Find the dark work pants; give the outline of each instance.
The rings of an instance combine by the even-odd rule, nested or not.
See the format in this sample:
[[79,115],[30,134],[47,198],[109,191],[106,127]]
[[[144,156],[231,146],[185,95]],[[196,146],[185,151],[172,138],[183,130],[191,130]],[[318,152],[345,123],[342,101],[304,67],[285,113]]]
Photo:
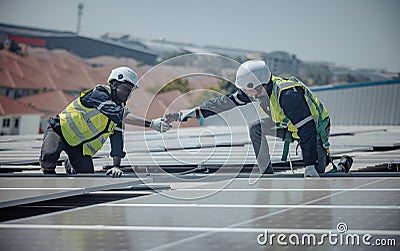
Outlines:
[[91,156],[83,156],[82,145],[80,145],[73,147],[69,145],[49,126],[44,134],[40,157],[39,160],[41,167],[46,170],[53,170],[56,168],[56,164],[59,158],[62,151],[65,151],[68,156],[69,161],[69,165],[72,166],[76,173],[94,173],[94,168],[92,158]]
[[254,122],[250,125],[249,130],[250,136],[255,154],[259,169],[260,169],[260,173],[273,173],[272,167],[270,164],[270,159],[269,148],[268,143],[265,136],[268,135],[276,136],[275,131],[271,128],[275,125],[270,118],[265,119],[261,119]]
[[[327,164],[327,158],[325,150],[322,146],[322,142],[317,140],[317,135],[316,126],[314,120],[313,119],[298,129],[298,134],[300,138],[300,146],[302,150],[303,158],[303,166],[313,165],[316,166],[317,172],[323,173]],[[250,127],[250,135],[257,160],[260,169],[263,170],[267,167],[270,161],[269,149],[265,135],[269,135],[283,137],[283,135],[279,135],[271,129],[275,124],[269,119],[264,119],[255,122]],[[298,87],[282,91],[280,99],[280,104],[285,114],[292,123],[295,124],[307,117],[311,115],[311,113],[304,97],[304,93],[302,88]],[[329,126],[326,130],[329,136]]]

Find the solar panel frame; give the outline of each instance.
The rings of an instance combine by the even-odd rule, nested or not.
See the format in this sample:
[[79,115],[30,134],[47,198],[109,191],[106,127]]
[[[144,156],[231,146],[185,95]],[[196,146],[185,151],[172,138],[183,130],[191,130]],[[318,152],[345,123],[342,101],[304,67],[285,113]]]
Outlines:
[[114,179],[110,177],[98,178],[94,179],[90,177],[69,176],[61,177],[48,177],[4,177],[0,178],[0,208],[8,207],[47,200],[85,194],[95,191],[125,187],[151,181],[149,178],[142,179],[136,178],[126,178]]
[[[238,179],[216,182],[193,188],[176,189],[158,194],[108,203],[41,216],[7,222],[0,224],[0,238],[11,238],[7,244],[10,248],[23,246],[10,233],[28,235],[38,231],[44,239],[43,243],[50,242],[54,248],[66,249],[74,246],[95,249],[119,250],[124,249],[144,249],[157,250],[172,249],[177,250],[198,249],[217,250],[227,246],[239,248],[245,247],[252,249],[264,248],[257,243],[257,236],[267,229],[271,233],[301,234],[310,233],[320,234],[336,230],[337,224],[344,221],[349,228],[349,233],[398,238],[400,234],[400,222],[392,220],[400,217],[399,196],[399,177],[386,178],[377,177],[373,178],[331,178],[309,179],[287,178],[263,178],[251,186],[248,179]],[[86,237],[70,245],[64,241],[58,241],[61,233],[69,235],[81,235]],[[365,199],[374,193],[382,195],[373,201]],[[115,238],[119,241],[113,246],[108,243]],[[324,249],[335,249],[335,247],[327,245]],[[45,245],[36,244],[37,248],[45,248]],[[96,238],[101,238],[102,242],[95,242]],[[276,245],[270,248],[280,248]],[[356,198],[361,198],[358,202]]]

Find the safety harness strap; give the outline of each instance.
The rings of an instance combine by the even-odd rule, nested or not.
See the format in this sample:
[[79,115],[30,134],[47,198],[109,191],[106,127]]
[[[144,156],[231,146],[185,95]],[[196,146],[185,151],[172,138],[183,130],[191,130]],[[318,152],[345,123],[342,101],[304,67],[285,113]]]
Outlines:
[[284,146],[282,155],[281,160],[282,161],[287,161],[287,155],[288,157],[290,143],[292,142],[292,137],[291,133],[287,130],[286,129],[284,136]]

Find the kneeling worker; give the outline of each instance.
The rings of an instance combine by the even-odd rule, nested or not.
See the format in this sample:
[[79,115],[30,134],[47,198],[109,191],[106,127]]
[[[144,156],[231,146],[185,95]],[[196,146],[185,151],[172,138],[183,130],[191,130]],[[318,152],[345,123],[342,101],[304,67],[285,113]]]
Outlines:
[[160,132],[166,132],[172,127],[160,118],[151,120],[136,117],[129,113],[125,105],[133,90],[138,89],[138,75],[131,69],[127,67],[119,67],[112,70],[108,80],[108,85],[98,85],[94,88],[82,92],[79,97],[70,104],[59,114],[55,118],[50,118],[48,128],[44,135],[39,162],[40,162],[42,172],[45,174],[55,174],[56,164],[62,151],[66,152],[68,159],[65,164],[66,173],[94,173],[94,167],[92,157],[95,153],[101,149],[106,140],[110,137],[111,149],[110,155],[113,159],[113,167],[105,173],[114,177],[120,177],[123,173],[120,169],[121,160],[126,154],[123,150],[124,145],[123,138],[123,123],[139,126],[149,127]]
[[[188,111],[181,111],[179,120],[184,122],[187,118],[196,117],[205,118],[233,108],[237,106],[242,106],[254,101],[258,101],[263,111],[270,116],[265,119],[260,119],[250,126],[250,136],[260,172],[264,174],[273,174],[266,134],[284,138],[286,142],[290,142],[294,139],[299,140],[302,151],[306,177],[318,177],[320,173],[324,173],[326,166],[330,163],[329,148],[330,117],[327,110],[314,94],[299,80],[294,77],[288,79],[272,75],[270,70],[264,61],[252,60],[244,63],[237,69],[235,84],[239,89],[233,93],[213,99],[207,100],[198,107]],[[279,128],[277,130],[270,128]]]

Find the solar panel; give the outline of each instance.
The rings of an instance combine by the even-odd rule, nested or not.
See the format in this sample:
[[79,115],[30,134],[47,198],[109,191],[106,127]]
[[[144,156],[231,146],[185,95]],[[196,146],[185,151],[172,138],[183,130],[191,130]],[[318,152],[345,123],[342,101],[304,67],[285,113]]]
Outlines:
[[[125,137],[125,150],[128,156],[121,163],[126,166],[139,167],[153,167],[162,166],[167,168],[169,166],[176,167],[192,165],[219,165],[228,168],[232,166],[256,164],[254,153],[246,127],[201,127],[193,128],[175,129],[163,134],[151,131],[141,132],[126,132]],[[376,165],[383,162],[387,156],[385,151],[379,159],[368,159],[374,149],[390,148],[395,149],[400,145],[400,131],[396,127],[369,129],[357,129],[360,127],[332,127],[331,151],[333,158],[340,158],[344,153],[355,157],[354,170],[369,164]],[[32,166],[38,166],[38,157],[40,153],[41,136],[8,136],[0,138],[0,172],[20,171],[25,166],[30,165],[27,170],[32,169]],[[278,168],[288,169],[280,159],[283,147],[283,141],[269,137],[270,150],[272,163]],[[103,165],[112,165],[112,160],[109,156],[110,146],[108,142],[99,153],[94,156],[95,171],[103,171]],[[290,145],[290,161],[301,161],[301,149],[296,149],[296,143]],[[390,159],[398,162],[398,157]],[[60,158],[66,158],[64,154]],[[12,165],[17,167],[13,170]]]
[[113,179],[109,177],[100,178],[72,176],[68,177],[14,177],[0,178],[0,208],[47,200],[83,194],[106,189],[119,188],[126,186],[134,185],[142,183],[142,180],[138,178],[129,178]]
[[[116,250],[148,249],[153,250],[184,250],[259,249],[313,249],[319,244],[295,245],[297,239],[315,237],[317,242],[323,240],[322,250],[339,250],[350,246],[338,243],[333,245],[320,236],[331,233],[347,238],[371,236],[370,242],[378,240],[386,241],[386,249],[396,249],[391,240],[400,242],[399,177],[386,172],[384,177],[360,177],[341,175],[316,179],[293,178],[301,176],[303,170],[295,168],[296,175],[289,178],[277,175],[272,178],[263,178],[254,184],[258,175],[237,175],[244,178],[235,178],[242,165],[254,166],[256,161],[246,128],[234,128],[230,131],[222,128],[191,128],[165,134],[150,132],[130,132],[125,135],[127,156],[122,164],[141,172],[150,172],[152,180],[173,187],[171,191],[162,191],[157,194],[86,207],[6,222],[0,223],[0,242],[5,250],[21,249]],[[86,193],[106,189],[131,186],[141,182],[132,176],[121,179],[94,176],[48,177],[39,175],[28,179],[13,176],[0,178],[0,207],[4,207]],[[332,153],[335,159],[346,153],[354,157],[352,171],[363,170],[368,166],[383,165],[392,166],[391,171],[397,171],[399,160],[400,131],[396,127],[387,129],[360,130],[356,128],[334,129],[331,137]],[[33,137],[14,137],[0,140],[0,146],[5,148],[0,153],[0,170],[12,170],[26,166],[26,172],[32,172],[37,161],[34,157],[40,150],[40,139]],[[217,174],[202,174],[173,175],[162,173],[158,165],[165,169],[182,168],[182,173],[188,169],[195,170],[195,166],[223,166]],[[281,171],[288,170],[288,165],[280,160],[283,142],[269,138],[271,157],[275,169]],[[96,168],[113,163],[109,157],[110,145],[106,145],[94,158]],[[296,144],[291,144],[290,152],[291,160],[301,162],[301,151],[296,156]],[[350,245],[361,249],[366,248],[366,244],[359,239],[361,245]],[[278,235],[287,238],[278,242]],[[381,247],[369,245],[369,249]],[[175,181],[181,184],[173,186]]]
[[[389,249],[394,248],[393,241],[400,242],[400,192],[399,178],[331,178],[309,179],[285,178],[263,178],[254,183],[249,179],[224,180],[196,187],[178,188],[157,194],[98,205],[7,222],[0,224],[0,239],[5,249],[44,249],[81,250],[166,250],[219,250],[228,248],[235,250],[274,249],[297,248],[302,250],[319,246],[325,250],[340,250],[344,248],[357,248],[376,247],[376,240],[390,242],[392,246],[385,246]],[[335,235],[336,244],[332,244],[325,235]],[[351,243],[346,244],[346,240],[355,242],[357,237],[361,244]],[[307,243],[301,245],[302,238],[306,239]]]

